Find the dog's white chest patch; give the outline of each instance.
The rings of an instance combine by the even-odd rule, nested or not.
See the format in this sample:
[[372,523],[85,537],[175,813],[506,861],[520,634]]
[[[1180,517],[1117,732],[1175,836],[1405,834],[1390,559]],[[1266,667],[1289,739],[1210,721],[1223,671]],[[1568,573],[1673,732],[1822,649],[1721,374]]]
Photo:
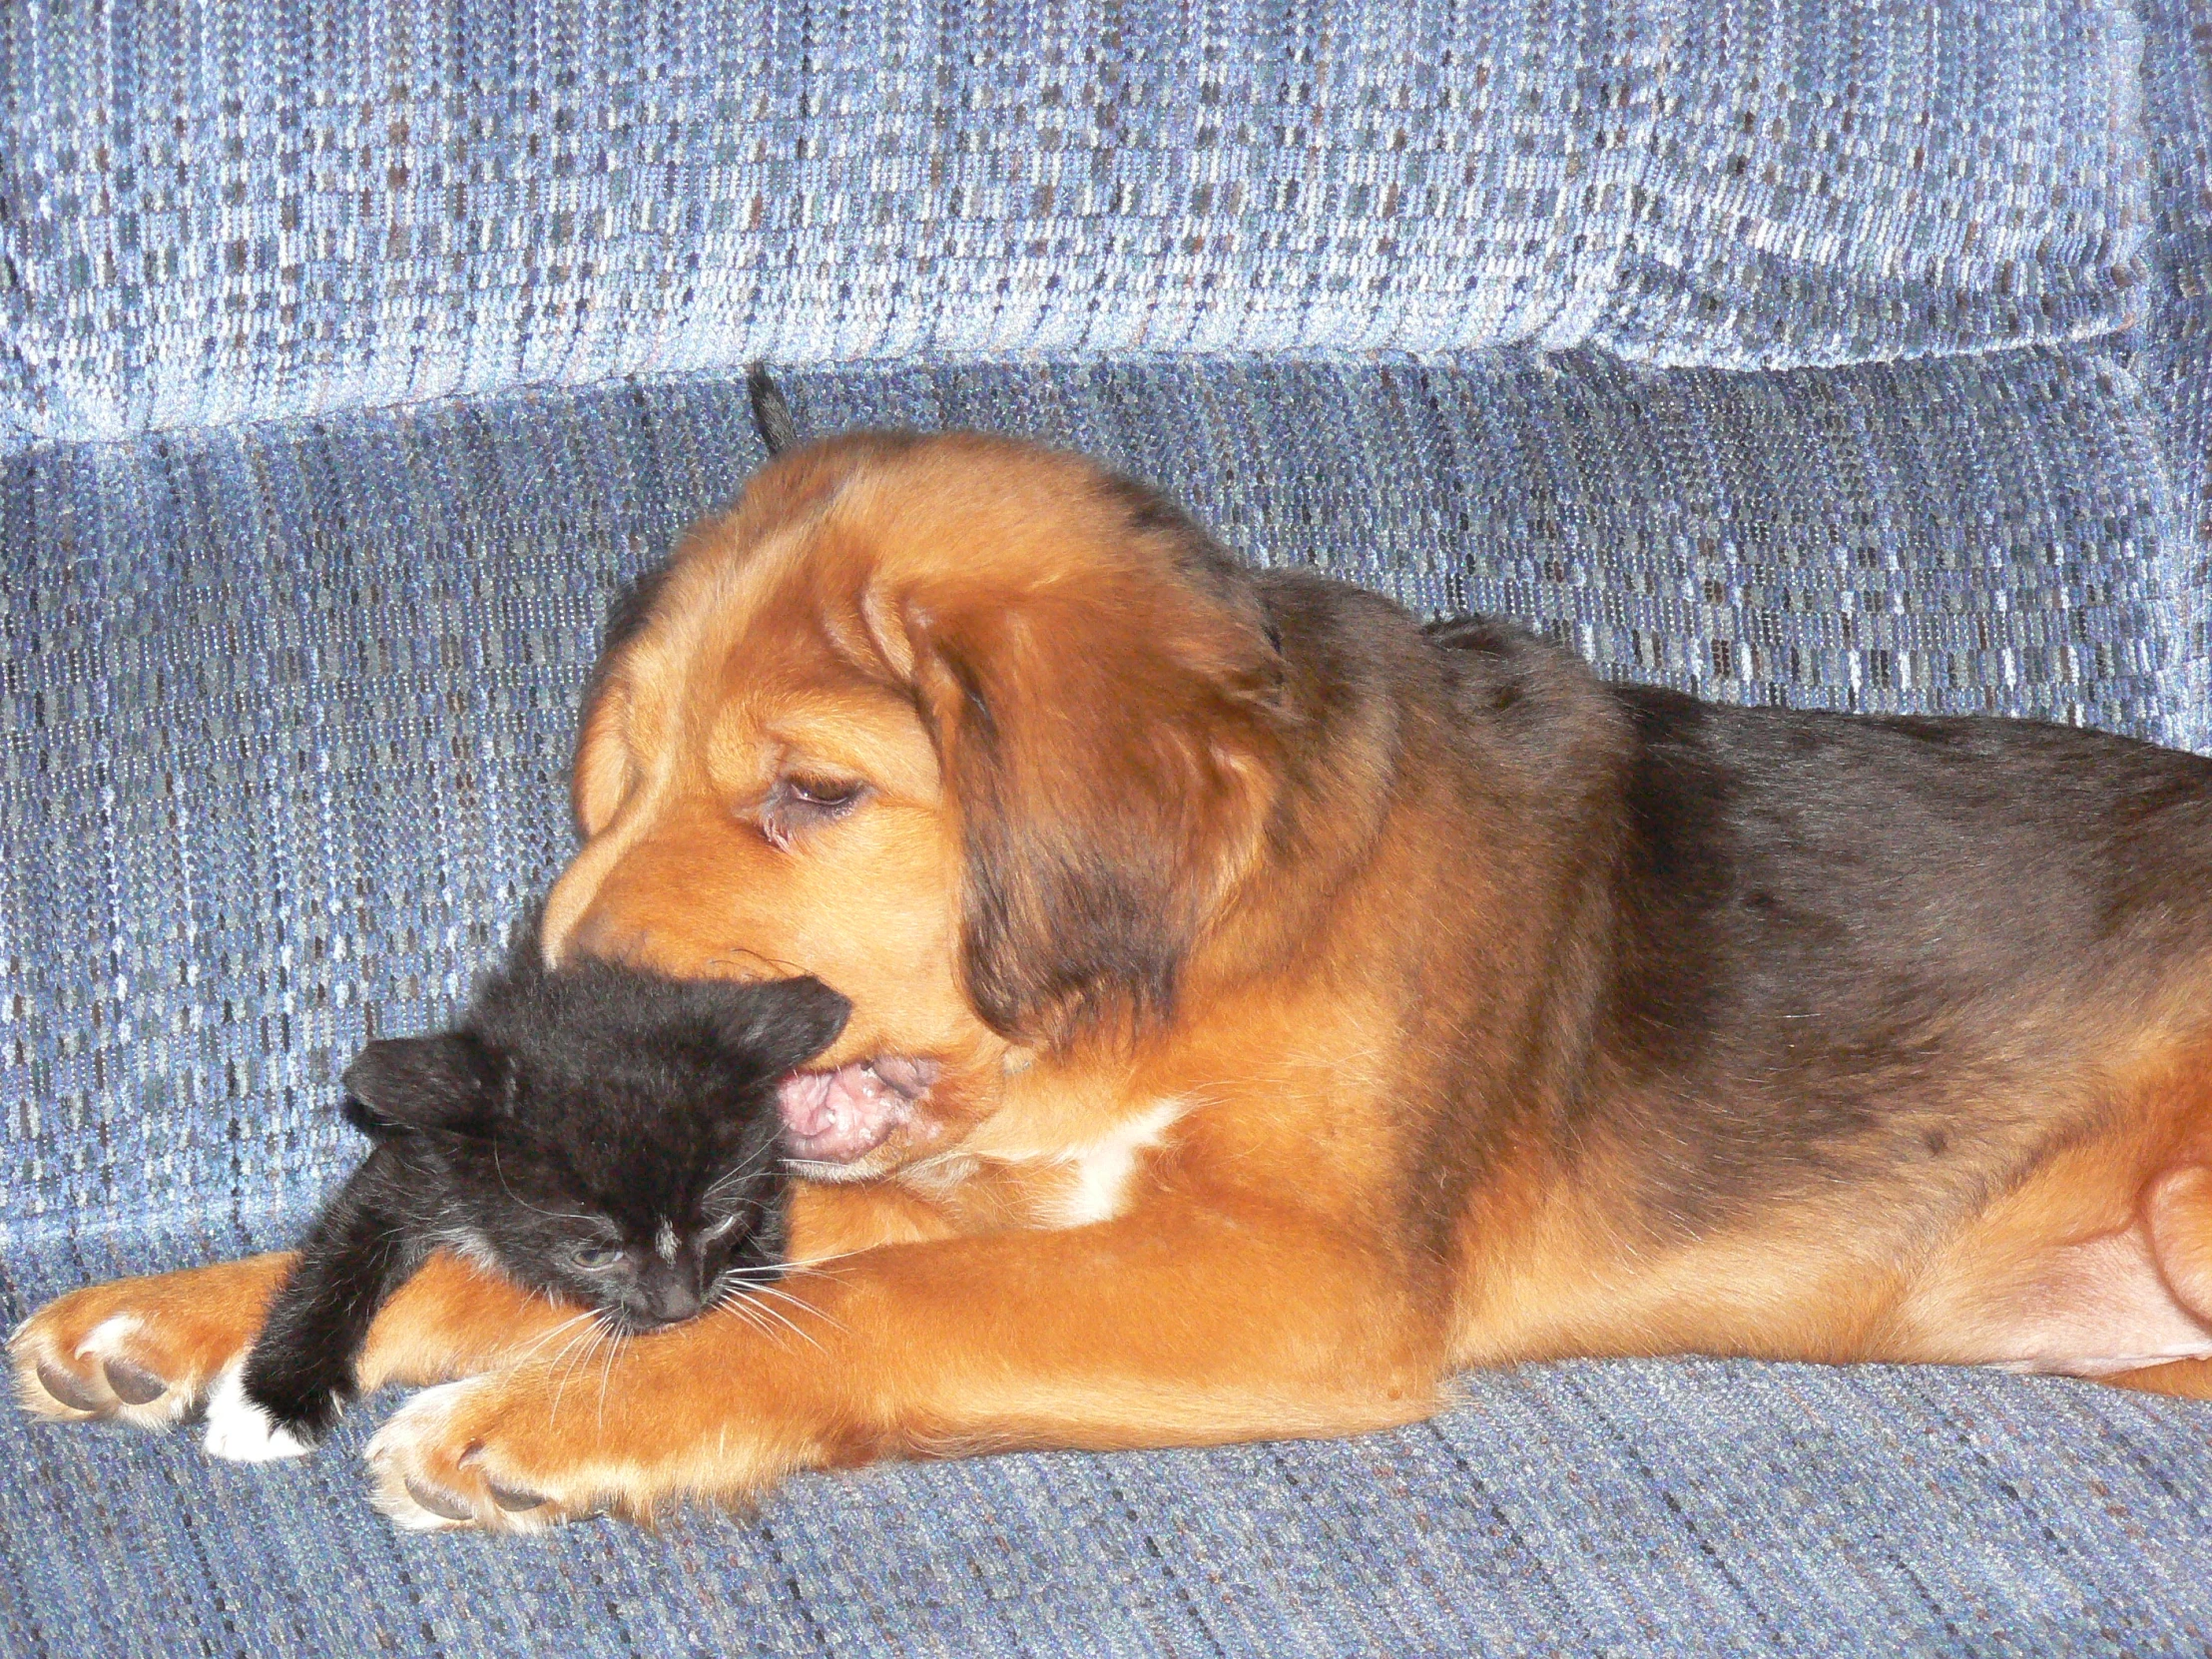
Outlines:
[[1139,1155],[1158,1145],[1166,1130],[1186,1112],[1186,1102],[1170,1098],[1122,1122],[1104,1136],[1062,1155],[1060,1161],[1073,1178],[1067,1191],[1059,1197],[1053,1219],[1058,1226],[1075,1227],[1109,1220],[1121,1213]]

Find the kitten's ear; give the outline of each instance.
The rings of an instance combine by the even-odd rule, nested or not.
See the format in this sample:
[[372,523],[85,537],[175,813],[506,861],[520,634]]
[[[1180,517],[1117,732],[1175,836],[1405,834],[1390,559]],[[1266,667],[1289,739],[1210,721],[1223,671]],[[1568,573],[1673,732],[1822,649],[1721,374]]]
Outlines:
[[524,906],[509,928],[506,953],[500,973],[512,985],[534,985],[543,981],[548,970],[541,944],[541,931],[545,900],[540,896]]
[[359,1108],[355,1123],[373,1133],[378,1129],[401,1128],[467,1133],[482,1127],[492,1115],[495,1079],[492,1061],[478,1042],[465,1035],[449,1033],[430,1036],[379,1040],[368,1043],[343,1073],[342,1084],[351,1104]]
[[825,1050],[839,1035],[850,1013],[850,1001],[815,978],[800,978],[740,986],[728,1009],[724,1038],[749,1061],[776,1075],[796,1069]]

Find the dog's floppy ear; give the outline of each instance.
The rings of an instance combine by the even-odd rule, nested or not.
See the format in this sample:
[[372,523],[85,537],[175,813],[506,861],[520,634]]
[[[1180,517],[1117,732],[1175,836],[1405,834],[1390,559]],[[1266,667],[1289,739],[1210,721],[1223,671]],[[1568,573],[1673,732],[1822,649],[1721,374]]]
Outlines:
[[938,595],[908,600],[904,620],[918,700],[937,749],[962,847],[962,970],[969,997],[986,1023],[1013,1041],[1050,1048],[1100,1025],[1133,1032],[1172,1013],[1185,960],[1257,853],[1274,788],[1277,742],[1273,701],[1281,664],[1258,621],[1164,572],[1127,571],[1023,594]]
[[587,837],[597,834],[613,817],[630,788],[631,763],[626,738],[630,686],[622,665],[629,646],[645,626],[670,577],[672,565],[665,562],[634,577],[619,590],[610,605],[602,632],[599,656],[585,690],[578,744],[571,771],[571,804],[577,826]]

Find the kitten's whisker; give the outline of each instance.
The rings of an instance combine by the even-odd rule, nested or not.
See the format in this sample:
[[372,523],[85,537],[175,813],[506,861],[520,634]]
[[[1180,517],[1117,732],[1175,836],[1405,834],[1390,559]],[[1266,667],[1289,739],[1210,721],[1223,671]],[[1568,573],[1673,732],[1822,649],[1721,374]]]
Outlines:
[[800,1326],[788,1316],[749,1295],[741,1300],[751,1306],[752,1310],[769,1319],[773,1320],[804,1340],[821,1352],[823,1347],[815,1337]]
[[592,1362],[610,1356],[616,1352],[622,1339],[622,1330],[610,1322],[602,1322],[600,1336],[585,1356],[579,1372],[588,1373]]
[[[741,1286],[750,1293],[773,1294],[785,1300],[794,1300],[788,1290],[781,1288],[792,1276],[771,1264],[751,1267],[726,1269],[724,1274],[731,1282]],[[816,1276],[829,1280],[833,1276],[825,1274]]]
[[[596,1311],[588,1308],[550,1328],[517,1354],[510,1364],[515,1367],[525,1364],[554,1338],[572,1329],[580,1323],[594,1317]],[[545,1299],[553,1306],[560,1306],[549,1296]]]
[[781,1266],[784,1273],[794,1275],[816,1272],[829,1265],[841,1262],[868,1252],[862,1249],[842,1252],[785,1263]]
[[588,1350],[596,1331],[596,1320],[581,1333],[564,1346],[555,1360],[548,1362],[548,1369],[558,1364],[561,1368],[556,1383],[552,1412],[555,1416],[569,1377],[574,1369],[579,1348]]
[[702,1195],[703,1201],[715,1198],[728,1187],[759,1172],[765,1159],[776,1152],[775,1142],[770,1142],[737,1166],[721,1175],[705,1189]]
[[596,1335],[598,1324],[598,1310],[588,1310],[584,1329],[568,1340],[553,1359],[547,1362],[547,1368],[566,1362],[573,1364],[580,1349],[587,1353]]
[[718,1311],[726,1311],[745,1321],[751,1327],[761,1331],[783,1351],[789,1352],[782,1340],[759,1316],[758,1311],[747,1305],[747,1301],[742,1295],[726,1299],[717,1305]]
[[567,1384],[581,1364],[587,1363],[598,1351],[600,1343],[611,1336],[610,1328],[598,1317],[595,1309],[593,1322],[587,1333],[581,1360],[572,1358],[563,1371],[556,1387],[554,1399],[549,1415],[556,1416]]
[[526,1346],[515,1354],[509,1364],[518,1367],[531,1359],[554,1339],[571,1330],[583,1321],[591,1317],[591,1311],[587,1309],[559,1322],[542,1332]]
[[768,1329],[750,1300],[748,1287],[740,1282],[731,1282],[726,1288],[719,1291],[714,1303],[714,1311],[734,1314],[759,1329]]
[[599,1431],[604,1437],[605,1429],[605,1406],[612,1366],[623,1350],[623,1345],[617,1341],[607,1345],[602,1366],[602,1377],[597,1405],[597,1422]]
[[803,1279],[818,1279],[827,1285],[837,1285],[846,1279],[840,1270],[825,1272],[819,1268],[801,1268],[798,1273],[786,1268],[755,1268],[752,1272],[765,1275],[759,1279],[750,1279],[751,1285],[794,1285]]
[[840,1332],[849,1335],[849,1329],[823,1308],[774,1287],[765,1285],[753,1288],[753,1295],[772,1298],[788,1304],[794,1308],[813,1314]]
[[[727,1267],[717,1282],[732,1284],[747,1294],[766,1291],[780,1280],[811,1275],[833,1281],[839,1276],[821,1271],[830,1265],[864,1253],[857,1250],[831,1254],[791,1263],[771,1263]],[[841,1330],[847,1329],[818,1308],[813,1310]]]

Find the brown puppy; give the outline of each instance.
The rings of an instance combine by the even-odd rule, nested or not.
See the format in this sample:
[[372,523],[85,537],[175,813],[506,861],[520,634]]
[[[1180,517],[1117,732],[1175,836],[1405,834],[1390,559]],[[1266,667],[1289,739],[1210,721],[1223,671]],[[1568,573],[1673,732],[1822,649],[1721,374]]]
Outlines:
[[[2014,1365],[2204,1392],[2212,1368],[2211,764],[2110,738],[2021,723],[1831,718],[1709,708],[1667,693],[1607,688],[1562,653],[1480,621],[1424,630],[1387,602],[1305,574],[1245,572],[1159,499],[1076,458],[980,437],[867,435],[816,445],[771,465],[729,517],[700,529],[620,619],[592,691],[574,776],[584,843],[547,907],[548,954],[614,953],[685,975],[818,975],[855,1005],[821,1071],[785,1085],[786,1144],[801,1175],[787,1331],[720,1315],[627,1345],[588,1409],[561,1400],[562,1354],[533,1351],[557,1316],[453,1262],[424,1275],[384,1313],[363,1382],[468,1379],[418,1395],[374,1441],[379,1500],[405,1525],[535,1526],[589,1508],[756,1494],[790,1468],[1012,1445],[1115,1447],[1361,1430],[1432,1411],[1454,1368],[1569,1355],[1709,1354]],[[249,1344],[274,1260],[83,1291],[38,1315],[16,1345],[23,1396],[49,1414],[173,1415]]]

